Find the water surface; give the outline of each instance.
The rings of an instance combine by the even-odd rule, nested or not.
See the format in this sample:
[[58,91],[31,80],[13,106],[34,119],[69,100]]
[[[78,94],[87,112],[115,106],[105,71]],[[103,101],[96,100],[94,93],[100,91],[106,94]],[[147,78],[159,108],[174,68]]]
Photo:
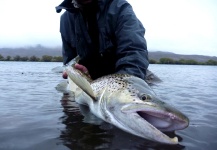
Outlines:
[[[193,150],[217,150],[217,103],[217,66],[195,66],[185,65],[181,66],[175,65],[150,65],[150,70],[157,74],[163,81],[163,82],[153,86],[152,87],[157,95],[186,114],[190,120],[189,128],[179,131],[168,133],[170,137],[178,136],[180,143],[179,145],[171,146],[148,141],[124,132],[111,125],[101,121],[96,118],[92,118],[93,123],[87,122],[86,117],[92,117],[87,108],[79,106],[70,97],[55,90],[55,86],[62,80],[61,75],[51,71],[54,67],[63,65],[59,63],[28,62],[0,62],[0,130],[0,150],[32,150],[36,149],[45,150],[50,149],[55,150],[63,150],[74,149],[72,150],[105,149],[154,150],[154,149]],[[82,114],[86,114],[85,118]]]

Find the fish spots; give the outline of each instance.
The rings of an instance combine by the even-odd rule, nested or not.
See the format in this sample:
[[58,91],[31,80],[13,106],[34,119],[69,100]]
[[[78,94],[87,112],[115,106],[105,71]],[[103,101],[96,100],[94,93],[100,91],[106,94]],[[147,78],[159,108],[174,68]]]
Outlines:
[[[134,97],[138,97],[137,96],[139,92],[138,90],[131,86],[133,85],[129,84],[128,85],[127,89],[130,94],[130,96]],[[134,100],[135,102],[135,99]]]
[[104,76],[95,80],[92,82],[91,83],[92,88],[94,92],[99,94],[102,90],[106,88],[109,93],[111,93],[123,90],[124,89],[128,88],[128,84],[124,79],[130,75],[114,74],[112,75]]

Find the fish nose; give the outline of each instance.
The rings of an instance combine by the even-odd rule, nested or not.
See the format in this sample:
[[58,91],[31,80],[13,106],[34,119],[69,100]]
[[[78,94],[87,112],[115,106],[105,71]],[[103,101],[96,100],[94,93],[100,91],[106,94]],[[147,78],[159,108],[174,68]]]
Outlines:
[[187,128],[189,125],[189,118],[187,117],[183,114],[182,115],[177,121],[178,122],[174,124],[172,128],[175,130],[181,130]]
[[184,119],[183,124],[183,129],[188,127],[189,126],[189,122],[190,122],[189,118],[184,115],[184,117],[183,121]]

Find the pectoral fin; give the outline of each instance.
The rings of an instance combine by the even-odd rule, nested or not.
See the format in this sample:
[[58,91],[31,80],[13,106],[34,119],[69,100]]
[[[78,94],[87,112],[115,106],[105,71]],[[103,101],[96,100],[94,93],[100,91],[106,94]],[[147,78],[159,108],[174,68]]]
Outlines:
[[63,82],[61,82],[55,87],[57,91],[64,92],[62,93],[68,92],[67,87],[68,83],[65,81]]
[[80,88],[89,96],[93,99],[96,100],[95,94],[94,93],[90,84],[87,80],[87,79],[81,76],[73,67],[69,66],[66,69],[66,71],[68,75],[69,78]]

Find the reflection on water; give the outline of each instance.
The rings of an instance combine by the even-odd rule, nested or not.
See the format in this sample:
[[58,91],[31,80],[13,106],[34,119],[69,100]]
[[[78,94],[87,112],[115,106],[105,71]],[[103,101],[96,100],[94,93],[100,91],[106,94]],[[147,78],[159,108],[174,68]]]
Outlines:
[[[82,121],[84,117],[81,113],[79,107],[74,101],[70,95],[66,94],[64,94],[62,98],[61,103],[63,107],[65,115],[65,116],[61,118],[63,124],[67,125],[66,126],[65,130],[61,131],[60,139],[63,140],[64,145],[65,145],[71,149],[88,149],[105,148],[107,147],[108,139],[109,135],[108,134],[107,135],[105,130],[100,129],[100,127],[96,125],[89,124]],[[89,109],[85,106],[83,106],[83,109],[87,109],[87,113]]]
[[172,146],[168,145],[164,145],[146,140],[127,133],[93,116],[86,107],[76,104],[72,95],[60,93],[55,90],[55,86],[62,81],[61,74],[56,74],[51,71],[54,67],[63,65],[61,63],[7,62],[0,62],[0,120],[0,150],[49,150],[47,149],[57,150],[108,149],[144,150],[146,149],[150,150],[154,149],[165,150],[171,149],[176,150],[184,149],[189,150],[216,150],[217,146],[217,115],[217,95],[216,91],[217,87],[217,67],[213,66],[187,66],[165,65],[150,65],[150,70],[157,74],[163,81],[163,82],[153,86],[152,87],[157,95],[186,114],[190,120],[190,124],[188,128],[174,133],[166,133],[172,137],[177,136],[181,144]]

